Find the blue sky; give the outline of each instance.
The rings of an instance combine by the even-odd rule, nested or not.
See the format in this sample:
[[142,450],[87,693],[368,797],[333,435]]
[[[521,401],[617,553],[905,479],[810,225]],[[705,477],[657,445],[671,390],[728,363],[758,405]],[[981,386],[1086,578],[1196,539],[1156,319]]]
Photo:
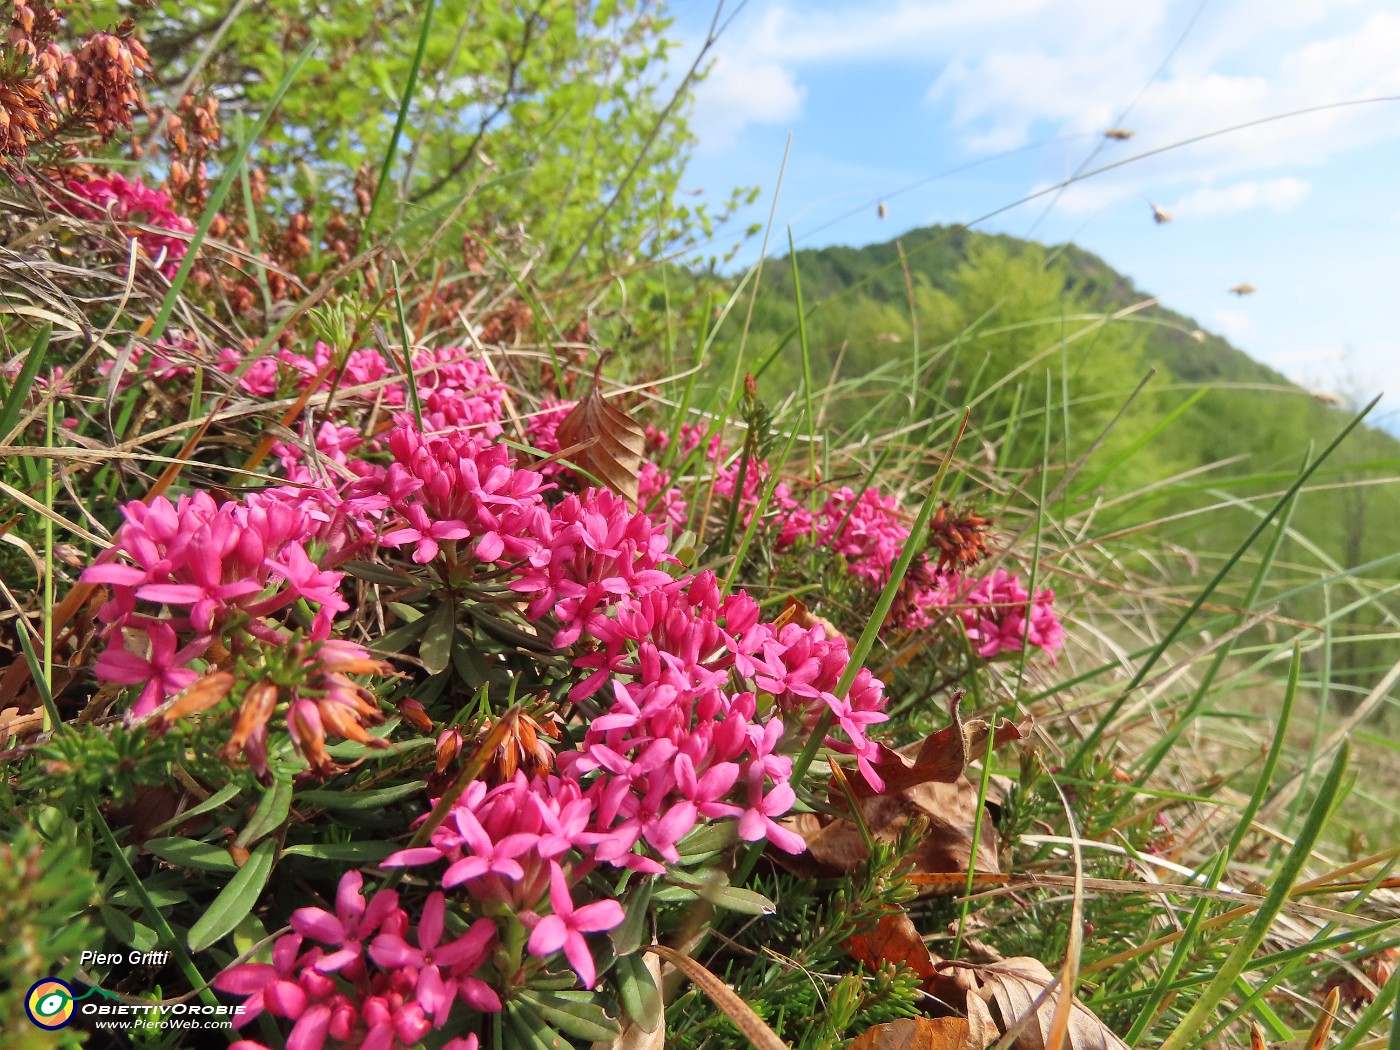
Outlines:
[[[789,225],[800,247],[881,242],[917,226],[973,220],[1074,173],[1245,122],[1322,104],[1400,95],[1400,5],[1371,0],[749,0],[723,35],[691,116],[699,141],[686,186],[717,199],[735,185],[760,185],[765,192],[739,225],[766,220],[788,136],[793,135],[769,253],[783,253]],[[1379,410],[1393,430],[1400,418],[1400,102],[1376,102],[1268,123],[1128,164],[981,223],[978,228],[1056,243],[1071,239],[1131,277],[1138,286],[1311,389],[1360,398],[1389,391]],[[678,0],[671,4],[687,65],[699,48],[714,12],[713,0]],[[1103,131],[1117,126],[1135,133],[1125,143],[1104,140]],[[1243,281],[1258,289],[1246,298],[1226,292]],[[1151,206],[1167,209],[1173,221],[1155,224]],[[756,237],[739,257],[749,262],[759,254]]]

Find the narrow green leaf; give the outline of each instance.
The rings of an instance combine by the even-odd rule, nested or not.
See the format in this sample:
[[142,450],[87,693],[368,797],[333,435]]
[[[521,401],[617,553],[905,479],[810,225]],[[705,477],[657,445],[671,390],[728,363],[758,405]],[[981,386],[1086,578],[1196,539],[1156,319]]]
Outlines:
[[623,903],[624,922],[610,933],[615,955],[620,958],[630,956],[642,946],[644,939],[649,941],[647,929],[647,921],[652,894],[655,887],[655,881],[649,878],[643,878],[632,887]]
[[374,810],[421,795],[425,790],[422,782],[412,782],[403,784],[365,791],[317,789],[302,792],[295,797],[299,804],[333,810]]
[[569,1044],[543,1018],[534,1003],[521,996],[504,1015],[507,1022],[514,1030],[515,1042],[510,1043],[512,1050],[534,1048],[538,1050],[569,1050]]
[[233,873],[239,869],[225,846],[181,837],[168,837],[148,840],[142,848],[160,859],[179,866],[196,870]]
[[354,560],[341,564],[339,568],[350,575],[368,582],[397,587],[414,586],[419,582],[408,574],[380,565],[368,562]]
[[1272,927],[1275,919],[1287,901],[1292,888],[1331,815],[1332,805],[1340,791],[1350,752],[1349,744],[1344,740],[1310,810],[1307,819],[1292,848],[1273,877],[1270,891],[1243,935],[1235,945],[1201,996],[1159,1050],[1185,1050],[1204,1029],[1211,1014],[1229,992]]
[[236,798],[243,790],[238,784],[228,784],[200,803],[178,814],[154,829],[159,832],[171,829],[219,808]]
[[45,359],[51,336],[51,326],[45,326],[38,331],[14,384],[4,391],[3,404],[0,408],[0,443],[4,443],[19,417],[33,381]]
[[397,844],[379,841],[299,844],[286,847],[282,852],[283,857],[294,856],[305,857],[314,859],[371,864],[380,862],[399,849]]
[[1068,773],[1077,774],[1088,756],[1092,755],[1112,721],[1145,680],[1148,674],[1169,647],[1181,634],[1200,609],[1268,526],[1290,503],[1311,476],[1361,423],[1380,400],[1379,394],[1353,418],[1313,462],[1300,471],[1288,489],[1259,521],[1156,646],[1115,701],[1105,711],[1064,766]]
[[292,782],[279,780],[267,789],[247,824],[234,843],[241,848],[248,848],[281,826],[289,814],[293,791]]
[[266,841],[259,845],[190,930],[187,941],[191,951],[200,952],[233,931],[256,904],[268,881],[274,865],[276,848],[274,842]]
[[451,649],[455,628],[454,604],[449,600],[444,600],[431,615],[419,646],[419,658],[430,675],[440,674],[446,669],[450,661]]
[[522,994],[521,999],[533,1004],[547,1024],[558,1031],[576,1038],[593,1041],[611,1041],[620,1034],[620,1025],[593,1000],[592,993],[583,993],[583,998],[568,992],[548,992],[531,989]]
[[617,958],[617,984],[621,1000],[629,1018],[647,1033],[654,1032],[662,1017],[662,1004],[660,992],[643,956],[639,953]]

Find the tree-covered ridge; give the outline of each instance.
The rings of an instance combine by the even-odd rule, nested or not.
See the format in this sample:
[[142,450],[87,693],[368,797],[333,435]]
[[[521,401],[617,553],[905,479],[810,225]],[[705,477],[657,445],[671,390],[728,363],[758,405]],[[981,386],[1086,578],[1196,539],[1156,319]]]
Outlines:
[[[1070,244],[1056,247],[956,227],[928,227],[881,244],[798,251],[795,267],[805,314],[805,335],[811,373],[836,390],[829,413],[853,441],[886,431],[901,417],[909,423],[968,407],[982,429],[987,467],[1036,469],[1043,455],[1070,475],[1063,498],[1082,509],[1098,500],[1100,532],[1144,527],[1144,543],[1183,551],[1228,549],[1248,532],[1306,458],[1325,445],[1345,422],[1349,411],[1301,388],[1186,317],[1161,305],[1101,259]],[[1388,524],[1400,516],[1400,487],[1394,486],[1400,441],[1382,430],[1363,426],[1325,465],[1297,503],[1282,554],[1313,570],[1354,571],[1382,586],[1396,578],[1395,562],[1371,565],[1394,554]],[[745,358],[776,391],[800,387],[802,365],[792,258],[767,262],[745,343]],[[1343,648],[1338,665],[1360,683],[1380,673],[1364,646]],[[1314,623],[1324,612],[1317,596],[1281,598],[1286,614]],[[1345,629],[1360,635],[1391,614],[1381,605],[1360,610]],[[1182,577],[1207,573],[1215,567],[1190,556],[1182,558]],[[735,324],[725,352],[739,343]]]

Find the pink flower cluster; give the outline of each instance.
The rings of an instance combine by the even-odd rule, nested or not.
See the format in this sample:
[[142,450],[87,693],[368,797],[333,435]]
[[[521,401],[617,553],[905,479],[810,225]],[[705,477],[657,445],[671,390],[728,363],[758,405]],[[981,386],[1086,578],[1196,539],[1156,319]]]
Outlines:
[[[350,428],[347,406],[356,410],[376,404],[386,407],[395,424],[417,427],[403,375],[402,362],[371,348],[354,350],[338,361],[329,345],[317,340],[308,353],[285,348],[254,359],[243,348],[223,347],[208,363],[227,375],[237,374],[237,388],[256,397],[270,398],[313,388],[313,393],[335,389],[336,400],[343,403],[331,423],[339,432]],[[485,364],[459,347],[415,352],[411,364],[425,432],[450,432],[463,428],[482,438],[496,438],[502,433],[501,419],[506,389]],[[202,353],[191,344],[178,342],[151,348],[136,357],[121,383],[122,387],[139,377],[161,381],[185,378]],[[277,453],[285,460],[299,461],[299,450],[284,444]]]
[[70,179],[65,183],[70,196],[59,197],[59,205],[76,217],[91,220],[110,218],[120,224],[140,224],[147,228],[130,230],[143,252],[167,279],[173,278],[188,250],[188,239],[161,232],[167,231],[189,235],[195,231],[194,223],[174,213],[172,199],[161,190],[146,187],[140,178],[129,180],[118,173],[108,177],[83,180]]
[[[293,484],[221,503],[204,494],[128,505],[114,549],[125,558],[93,565],[82,578],[112,589],[98,616],[108,627],[98,677],[144,687],[131,713],[139,717],[195,682],[205,665],[223,668],[242,646],[286,646],[294,638],[284,621],[292,605],[314,606],[309,655],[323,696],[285,696],[287,730],[313,770],[331,769],[321,745],[326,732],[379,745],[363,731],[379,713],[346,675],[380,667],[356,644],[331,640],[333,617],[347,608],[336,564],[377,544],[517,598],[543,638],[568,655],[577,674],[569,695],[589,717],[573,747],[561,747],[552,772],[516,772],[501,784],[470,783],[423,845],[398,851],[387,867],[443,866],[415,924],[390,890],[364,900],[358,872],[342,878],[334,912],[303,907],[273,950],[273,963],[234,966],[215,982],[221,990],[248,996],[239,1024],[263,1012],[291,1023],[290,1050],[320,1050],[327,1042],[382,1050],[411,1046],[447,1025],[456,1003],[479,1013],[501,1010],[498,992],[563,959],[586,988],[599,976],[588,938],[623,923],[622,905],[589,884],[610,867],[657,875],[682,860],[681,843],[703,821],[733,820],[739,838],[799,853],[804,841],[779,821],[794,806],[793,760],[817,730],[879,789],[870,727],[885,720],[883,684],[862,668],[842,693],[851,662],[847,641],[820,626],[769,622],[748,593],[725,593],[712,572],[687,574],[668,548],[689,510],[659,464],[648,464],[641,490],[656,509],[639,511],[608,490],[553,494],[560,469],[534,470],[498,441],[505,390],[485,365],[446,350],[418,356],[423,429],[417,426],[395,364],[375,351],[355,351],[339,363],[318,343],[311,356],[283,352],[242,370],[240,381],[252,394],[336,382],[338,410],[302,436],[349,481],[332,483],[290,442],[273,449]],[[955,613],[981,656],[1031,644],[1052,651],[1063,642],[1049,590],[1029,596],[1015,576],[999,570],[981,581],[923,571],[903,623]],[[882,586],[910,536],[893,496],[839,489],[814,514],[780,481],[767,508],[779,550],[807,537],[844,556],[849,571],[872,587]],[[721,500],[738,500],[742,522],[752,522],[771,465],[731,455],[719,436],[683,427],[678,452],[709,455]],[[235,739],[265,755],[270,686],[250,688],[236,718]],[[570,406],[558,403],[530,419],[527,435],[543,452],[557,449],[557,425]],[[350,425],[368,404],[387,405],[395,425],[381,437]],[[446,1042],[450,1050],[475,1050],[475,1035]],[[226,350],[221,367],[243,369],[247,359]],[[172,375],[179,365],[158,355],[151,360]]]
[[191,683],[197,675],[189,666],[218,638],[225,645],[232,629],[264,642],[279,644],[287,634],[267,619],[300,599],[316,604],[315,629],[324,638],[334,615],[348,607],[338,591],[343,574],[321,570],[308,552],[308,545],[326,526],[304,508],[275,490],[221,503],[202,492],[172,502],[160,496],[148,505],[137,501],[121,508],[126,521],[117,534],[113,550],[124,553],[132,565],[110,560],[88,567],[81,576],[83,583],[106,584],[111,598],[97,611],[108,643],[95,668],[99,678],[124,684],[147,683],[130,714],[139,718]]
[[1063,629],[1053,610],[1054,591],[1049,589],[1038,591],[1033,601],[1017,577],[997,568],[990,576],[975,582],[964,598],[965,604],[960,613],[969,639],[980,656],[989,658],[1003,651],[1020,651],[1025,643],[1053,654],[1063,645]]
[[475,558],[486,563],[518,559],[536,552],[539,534],[547,520],[541,494],[545,487],[541,474],[517,467],[512,453],[504,446],[457,428],[442,437],[427,437],[409,425],[394,428],[387,441],[393,460],[386,471],[372,473],[353,489],[357,495],[381,496],[387,502],[393,527],[380,538],[387,547],[414,545],[413,560],[423,564],[437,558],[442,542],[472,540]]
[[490,913],[507,915],[531,931],[527,949],[538,958],[546,959],[562,950],[584,987],[593,987],[597,971],[583,934],[612,930],[625,919],[619,902],[606,898],[580,905],[573,900],[573,889],[595,865],[596,855],[616,834],[598,830],[597,807],[574,780],[557,776],[528,778],[519,772],[509,781],[490,789],[480,780],[469,785],[440,826],[433,831],[428,845],[399,851],[384,862],[385,867],[418,866],[447,861],[439,882],[444,890],[460,889]]
[[[501,1001],[491,986],[476,975],[498,940],[495,923],[482,917],[458,936],[446,936],[447,902],[440,891],[429,895],[413,930],[394,890],[380,890],[365,902],[360,872],[350,871],[340,881],[334,912],[312,907],[297,909],[289,920],[294,932],[278,938],[272,950],[272,963],[245,963],[227,969],[213,981],[219,991],[246,997],[233,1022],[240,1029],[263,1013],[293,1022],[285,1050],[321,1050],[327,1041],[364,1050],[406,1050],[446,1024],[458,1000],[481,1013],[500,1011]],[[442,1050],[478,1050],[477,1035],[448,1039]],[[260,1043],[245,1039],[233,1044],[243,1050],[267,1050]]]
[[[1020,651],[1025,643],[1053,655],[1063,644],[1063,630],[1053,610],[1054,590],[1040,590],[1032,603],[1018,577],[998,568],[988,578],[968,578],[953,570],[927,571],[927,558],[921,555],[925,571],[907,578],[904,600],[887,625],[915,630],[933,627],[951,611],[956,613],[979,656],[989,659],[1004,651]],[[858,495],[845,487],[826,500],[817,517],[816,535],[823,545],[845,557],[848,571],[875,586],[884,586],[909,534],[896,500],[870,487]],[[1026,625],[1028,608],[1031,624],[1028,632]]]

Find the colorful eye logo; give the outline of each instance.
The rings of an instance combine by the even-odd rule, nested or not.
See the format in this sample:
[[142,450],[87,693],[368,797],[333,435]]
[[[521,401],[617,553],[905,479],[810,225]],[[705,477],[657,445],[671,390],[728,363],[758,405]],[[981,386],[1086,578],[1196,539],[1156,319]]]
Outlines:
[[25,999],[26,1012],[30,1021],[39,1028],[47,1030],[56,1030],[64,1027],[71,1022],[74,1012],[74,996],[71,987],[63,981],[55,979],[43,979],[32,985]]

